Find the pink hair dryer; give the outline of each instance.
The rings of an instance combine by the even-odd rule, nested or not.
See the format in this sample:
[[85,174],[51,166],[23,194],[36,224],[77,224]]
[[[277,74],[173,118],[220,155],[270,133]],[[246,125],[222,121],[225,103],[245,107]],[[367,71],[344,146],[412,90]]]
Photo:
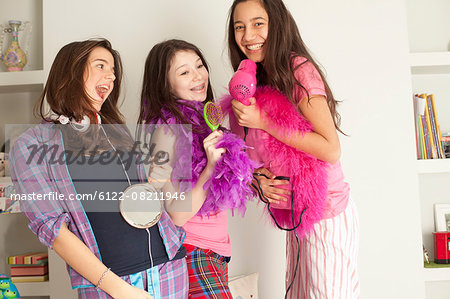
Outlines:
[[243,59],[239,65],[238,69],[235,73],[231,79],[229,83],[229,92],[232,97],[245,105],[249,105],[250,103],[249,99],[255,94],[257,82],[256,77],[256,72],[257,68],[256,63],[249,59]]

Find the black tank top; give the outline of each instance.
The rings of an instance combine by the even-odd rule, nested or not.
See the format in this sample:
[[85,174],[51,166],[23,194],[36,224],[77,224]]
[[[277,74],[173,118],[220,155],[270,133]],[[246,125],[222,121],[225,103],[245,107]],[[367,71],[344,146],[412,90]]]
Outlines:
[[[86,200],[82,200],[82,205],[85,210],[95,236],[103,263],[119,276],[133,274],[147,269],[151,267],[149,251],[149,239],[148,232],[144,229],[138,229],[131,226],[122,218],[119,209],[119,198],[121,194],[129,185],[120,161],[114,151],[109,151],[96,156],[88,157],[80,155],[67,164],[76,191],[79,197],[85,196]],[[167,262],[168,258],[162,238],[159,232],[158,224],[148,229],[150,233],[151,254],[154,266]],[[131,163],[123,163],[130,166],[126,170],[132,184],[139,183],[136,161],[136,154],[129,155],[125,154],[121,160],[130,159]],[[179,259],[184,257],[186,253],[184,247],[181,247],[174,259]],[[90,195],[93,200],[87,200]],[[106,163],[100,161],[110,161]]]

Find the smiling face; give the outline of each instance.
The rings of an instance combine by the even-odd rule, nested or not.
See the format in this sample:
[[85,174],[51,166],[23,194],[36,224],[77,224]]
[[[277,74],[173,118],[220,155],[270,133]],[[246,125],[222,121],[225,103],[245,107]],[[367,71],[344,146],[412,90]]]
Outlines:
[[197,101],[205,101],[207,94],[209,74],[200,57],[194,51],[177,51],[172,59],[168,75],[171,88],[171,92],[177,97],[184,100]]
[[114,71],[114,59],[111,53],[106,49],[102,47],[97,47],[92,50],[89,56],[84,74],[84,85],[86,93],[89,95],[93,107],[98,113],[102,106],[102,105],[114,88],[114,82],[115,78]]
[[236,5],[233,15],[233,18],[235,41],[240,49],[247,57],[255,62],[261,62],[264,60],[266,48],[265,43],[268,35],[269,25],[269,18],[267,13],[261,2],[258,0],[251,0],[244,2],[242,2]]

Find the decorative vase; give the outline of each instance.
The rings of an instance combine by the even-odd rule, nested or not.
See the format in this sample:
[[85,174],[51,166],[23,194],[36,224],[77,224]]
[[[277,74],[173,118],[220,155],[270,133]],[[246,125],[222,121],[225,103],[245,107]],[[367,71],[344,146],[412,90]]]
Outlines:
[[22,23],[21,21],[11,20],[9,22],[10,28],[5,30],[12,33],[12,38],[11,43],[4,55],[3,54],[2,60],[8,69],[8,71],[22,71],[27,62],[27,58],[25,52],[20,48],[18,40],[18,36],[19,28]]

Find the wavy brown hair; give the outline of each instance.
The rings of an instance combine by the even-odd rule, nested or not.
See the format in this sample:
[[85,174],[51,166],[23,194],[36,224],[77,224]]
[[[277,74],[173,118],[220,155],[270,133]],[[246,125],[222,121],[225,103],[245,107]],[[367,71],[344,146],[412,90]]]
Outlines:
[[[335,126],[338,131],[343,133],[340,129],[340,116],[336,109],[338,102],[334,97],[322,71],[312,57],[302,39],[295,21],[282,0],[255,0],[260,2],[267,12],[269,19],[268,37],[265,43],[266,50],[263,64],[258,63],[258,67],[257,78],[258,84],[268,85],[277,89],[283,93],[295,104],[294,91],[296,86],[305,90],[309,98],[309,93],[299,81],[295,78],[294,73],[302,64],[294,66],[294,59],[299,56],[306,58],[306,62],[311,62],[319,73],[323,81],[327,98],[327,103],[332,115]],[[247,58],[237,45],[235,40],[234,27],[234,12],[237,4],[251,0],[234,0],[229,12],[228,21],[228,46],[229,56],[233,69],[236,71],[241,61]]]
[[[145,63],[143,82],[141,97],[140,113],[138,123],[150,123],[155,120],[162,117],[161,112],[162,109],[167,109],[170,113],[176,117],[180,124],[191,124],[190,120],[185,118],[179,110],[177,105],[182,104],[194,108],[188,104],[181,103],[177,97],[172,93],[168,75],[172,61],[178,51],[191,51],[198,55],[209,74],[208,65],[204,57],[199,48],[192,44],[183,40],[175,39],[171,39],[157,44],[150,50]],[[206,101],[213,101],[213,94],[209,76]],[[168,122],[164,118],[163,122]]]
[[51,111],[59,115],[64,115],[75,121],[79,121],[87,114],[93,122],[95,119],[95,114],[96,110],[92,106],[90,98],[85,89],[84,75],[87,68],[88,58],[90,54],[95,48],[100,47],[104,48],[112,54],[114,60],[115,72],[114,88],[103,104],[99,113],[102,117],[102,123],[119,124],[124,123],[123,116],[118,109],[118,105],[122,76],[122,63],[119,53],[113,49],[110,42],[105,39],[89,39],[91,40],[79,41],[70,43],[61,48],[57,54],[51,67],[48,78],[43,91],[35,107],[35,115],[48,122],[49,111],[45,111],[44,103],[47,102]]

